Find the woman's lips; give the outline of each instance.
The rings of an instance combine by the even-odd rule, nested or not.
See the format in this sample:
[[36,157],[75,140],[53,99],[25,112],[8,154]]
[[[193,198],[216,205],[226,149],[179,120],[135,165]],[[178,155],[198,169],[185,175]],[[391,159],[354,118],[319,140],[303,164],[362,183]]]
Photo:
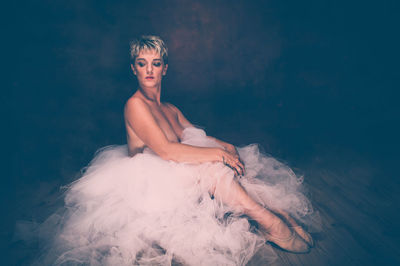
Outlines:
[[146,80],[151,80],[155,78],[150,76],[149,77],[145,77]]

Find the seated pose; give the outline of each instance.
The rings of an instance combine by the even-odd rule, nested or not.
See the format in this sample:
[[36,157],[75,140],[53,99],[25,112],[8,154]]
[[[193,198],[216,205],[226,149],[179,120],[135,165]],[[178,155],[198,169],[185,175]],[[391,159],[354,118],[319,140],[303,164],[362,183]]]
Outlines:
[[58,216],[60,229],[55,233],[47,259],[57,264],[124,265],[171,265],[172,262],[185,265],[245,265],[262,246],[271,257],[275,254],[269,244],[286,251],[296,253],[307,253],[313,245],[313,239],[298,223],[311,226],[312,206],[302,192],[302,179],[296,176],[290,168],[271,157],[260,153],[256,144],[239,148],[205,134],[204,130],[194,127],[174,105],[162,102],[160,97],[162,78],[167,73],[168,63],[167,48],[162,40],[155,36],[143,36],[131,44],[132,73],[137,77],[139,88],[126,102],[124,113],[127,136],[127,145],[105,147],[98,152],[80,179],[69,185],[65,200],[67,207],[62,216]]

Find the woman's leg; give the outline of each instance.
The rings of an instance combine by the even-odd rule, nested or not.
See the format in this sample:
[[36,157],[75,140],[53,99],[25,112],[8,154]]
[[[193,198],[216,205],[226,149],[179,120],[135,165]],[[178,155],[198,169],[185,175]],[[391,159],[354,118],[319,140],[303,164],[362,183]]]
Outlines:
[[[213,194],[216,199],[221,201],[225,204],[233,208],[237,211],[242,212],[258,222],[263,228],[272,234],[274,232],[270,232],[272,230],[271,226],[279,222],[280,218],[275,215],[271,212],[266,209],[253,200],[236,180],[230,180],[230,178],[221,178],[216,186],[213,190]],[[282,226],[282,229],[280,233],[284,236],[290,236],[290,229],[286,226]]]
[[298,252],[308,252],[308,247],[301,239],[293,238],[292,232],[284,222],[277,216],[260,205],[252,199],[236,180],[233,180],[228,177],[222,177],[213,189],[213,193],[216,199],[219,200],[237,210],[243,212],[258,222],[267,232],[270,237],[270,241],[289,251]]

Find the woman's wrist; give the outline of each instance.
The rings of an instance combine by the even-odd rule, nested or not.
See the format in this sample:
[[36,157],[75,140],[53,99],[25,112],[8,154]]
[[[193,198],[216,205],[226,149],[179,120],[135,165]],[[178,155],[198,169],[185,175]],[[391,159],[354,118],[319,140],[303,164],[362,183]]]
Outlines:
[[235,152],[235,146],[231,144],[226,144],[224,148],[226,151],[230,153]]
[[214,155],[215,156],[213,161],[217,162],[221,162],[225,161],[223,159],[223,155],[224,151],[223,150],[219,148],[215,148]]

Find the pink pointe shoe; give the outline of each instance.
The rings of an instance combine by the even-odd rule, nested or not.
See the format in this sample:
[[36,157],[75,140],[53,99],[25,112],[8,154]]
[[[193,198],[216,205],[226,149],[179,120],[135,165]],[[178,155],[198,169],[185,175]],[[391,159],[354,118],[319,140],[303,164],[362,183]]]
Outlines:
[[[279,248],[285,251],[298,254],[307,253],[311,250],[309,246],[297,233],[289,229],[291,232],[289,236],[287,237],[282,237],[274,236],[264,231],[262,231],[262,233],[265,237],[267,242],[269,242],[273,244]],[[280,224],[284,222],[280,221],[279,224]],[[272,225],[275,226],[279,226],[277,225]]]
[[292,232],[290,236],[286,238],[283,238],[275,237],[266,233],[266,237],[267,241],[275,245],[284,251],[297,254],[302,254],[307,253],[311,250],[310,249],[307,243],[305,243],[300,237],[299,238],[295,232]]
[[289,226],[289,228],[295,231],[304,241],[305,242],[310,246],[308,247],[314,247],[315,245],[315,244],[311,235],[302,228],[302,227],[298,225],[296,226]]

